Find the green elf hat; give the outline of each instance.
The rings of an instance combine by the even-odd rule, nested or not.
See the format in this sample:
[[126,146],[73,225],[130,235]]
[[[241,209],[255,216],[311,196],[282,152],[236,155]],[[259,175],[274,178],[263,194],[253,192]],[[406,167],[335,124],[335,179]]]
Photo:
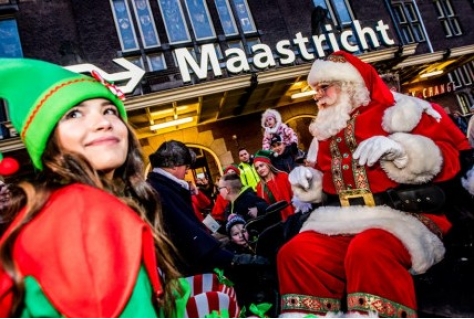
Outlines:
[[41,170],[43,169],[41,158],[50,135],[59,121],[68,110],[85,100],[96,98],[105,98],[115,104],[122,118],[126,121],[126,111],[123,103],[124,95],[118,88],[102,79],[98,72],[92,71],[92,77],[70,71],[58,65],[38,60],[22,58],[0,58],[0,98],[5,99],[13,126],[18,131],[35,167]]
[[270,150],[265,150],[261,149],[263,150],[258,150],[255,154],[254,159],[254,163],[258,161],[260,161],[264,162],[268,164],[271,164],[271,158],[274,157],[274,152]]

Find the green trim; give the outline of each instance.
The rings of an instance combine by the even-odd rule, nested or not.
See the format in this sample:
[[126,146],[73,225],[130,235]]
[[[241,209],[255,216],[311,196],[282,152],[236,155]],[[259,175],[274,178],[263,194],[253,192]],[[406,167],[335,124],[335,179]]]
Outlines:
[[370,312],[377,312],[379,317],[394,318],[416,318],[417,316],[416,310],[410,308],[402,305],[396,302],[375,295],[364,293],[352,293],[347,295],[348,311],[361,311],[369,313]]
[[[139,317],[146,318],[157,317],[158,314],[152,303],[153,294],[150,282],[145,268],[141,266],[133,292],[123,311],[119,316],[123,318]],[[33,276],[28,276],[24,278],[25,286],[25,292],[24,307],[20,316],[24,318],[39,317],[45,317],[56,318],[63,317],[47,298],[38,282]]]
[[281,296],[281,311],[288,312],[295,311],[319,314],[325,314],[329,312],[339,312],[341,308],[341,302],[339,299],[331,298],[324,298],[306,295],[294,294],[286,294]]
[[21,314],[21,318],[41,317],[58,318],[62,317],[60,313],[55,309],[50,301],[46,297],[41,288],[39,284],[34,277],[28,276],[24,279],[25,288],[25,292],[24,307]]

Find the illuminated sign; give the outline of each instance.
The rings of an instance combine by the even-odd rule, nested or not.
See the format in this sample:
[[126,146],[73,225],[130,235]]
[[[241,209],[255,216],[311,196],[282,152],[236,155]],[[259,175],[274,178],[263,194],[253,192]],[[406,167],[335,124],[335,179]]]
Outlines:
[[410,91],[411,92],[407,93],[420,98],[427,98],[432,97],[446,93],[450,93],[455,91],[455,87],[453,82],[447,82],[449,83],[445,83],[428,87],[424,87],[417,89],[410,90]]
[[[325,25],[325,33],[305,37],[299,31],[292,40],[285,39],[278,42],[273,50],[268,45],[260,43],[253,45],[250,49],[252,56],[248,57],[245,51],[239,48],[231,48],[224,51],[225,68],[228,72],[236,74],[249,71],[251,62],[256,69],[264,69],[276,66],[278,60],[279,65],[289,65],[295,63],[297,54],[303,59],[309,61],[324,57],[327,51],[345,50],[352,53],[382,46],[395,44],[388,34],[389,26],[380,19],[374,27],[362,27],[357,19],[351,23],[351,28],[335,34],[330,24]],[[215,76],[222,76],[223,72],[220,65],[215,45],[211,43],[200,46],[200,59],[199,63],[187,48],[179,48],[174,50],[181,75],[184,82],[191,82],[191,73],[195,73],[199,79],[206,79],[210,67]],[[312,45],[314,53],[310,52],[307,45]]]
[[[100,74],[103,78],[109,82],[113,83],[117,83],[118,88],[125,94],[132,93],[134,89],[139,82],[142,78],[145,73],[145,71],[131,62],[124,58],[117,58],[112,60],[123,67],[126,71],[119,72],[115,73],[109,73],[92,64],[87,63],[75,65],[65,66],[65,68],[71,71],[79,73],[90,73],[93,69]],[[124,84],[121,82],[127,82]]]

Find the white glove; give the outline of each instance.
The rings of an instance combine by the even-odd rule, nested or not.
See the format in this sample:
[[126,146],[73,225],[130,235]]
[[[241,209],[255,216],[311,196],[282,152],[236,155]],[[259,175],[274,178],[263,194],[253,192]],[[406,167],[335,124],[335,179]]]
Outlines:
[[308,167],[296,167],[290,172],[289,176],[289,180],[293,192],[294,198],[292,198],[302,202],[313,203],[320,203],[323,198],[322,185],[322,181],[323,173],[315,169]]
[[305,190],[309,190],[310,184],[312,178],[312,174],[310,170],[308,168],[304,167],[296,167],[290,172],[289,176],[289,180],[290,184],[299,186]]
[[360,143],[353,155],[353,159],[359,159],[359,165],[366,165],[370,167],[374,165],[377,161],[382,160],[393,161],[394,165],[399,169],[404,168],[407,164],[408,158],[402,146],[397,142],[385,136],[374,136]]

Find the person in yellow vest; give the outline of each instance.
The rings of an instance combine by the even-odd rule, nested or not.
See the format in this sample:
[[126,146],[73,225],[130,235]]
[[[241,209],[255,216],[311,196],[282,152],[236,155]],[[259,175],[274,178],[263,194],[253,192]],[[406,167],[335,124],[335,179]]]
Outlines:
[[241,162],[237,165],[240,171],[240,175],[241,181],[243,185],[251,187],[255,191],[258,183],[260,179],[257,173],[253,164],[253,155],[251,155],[246,148],[243,147],[238,150],[238,155]]

